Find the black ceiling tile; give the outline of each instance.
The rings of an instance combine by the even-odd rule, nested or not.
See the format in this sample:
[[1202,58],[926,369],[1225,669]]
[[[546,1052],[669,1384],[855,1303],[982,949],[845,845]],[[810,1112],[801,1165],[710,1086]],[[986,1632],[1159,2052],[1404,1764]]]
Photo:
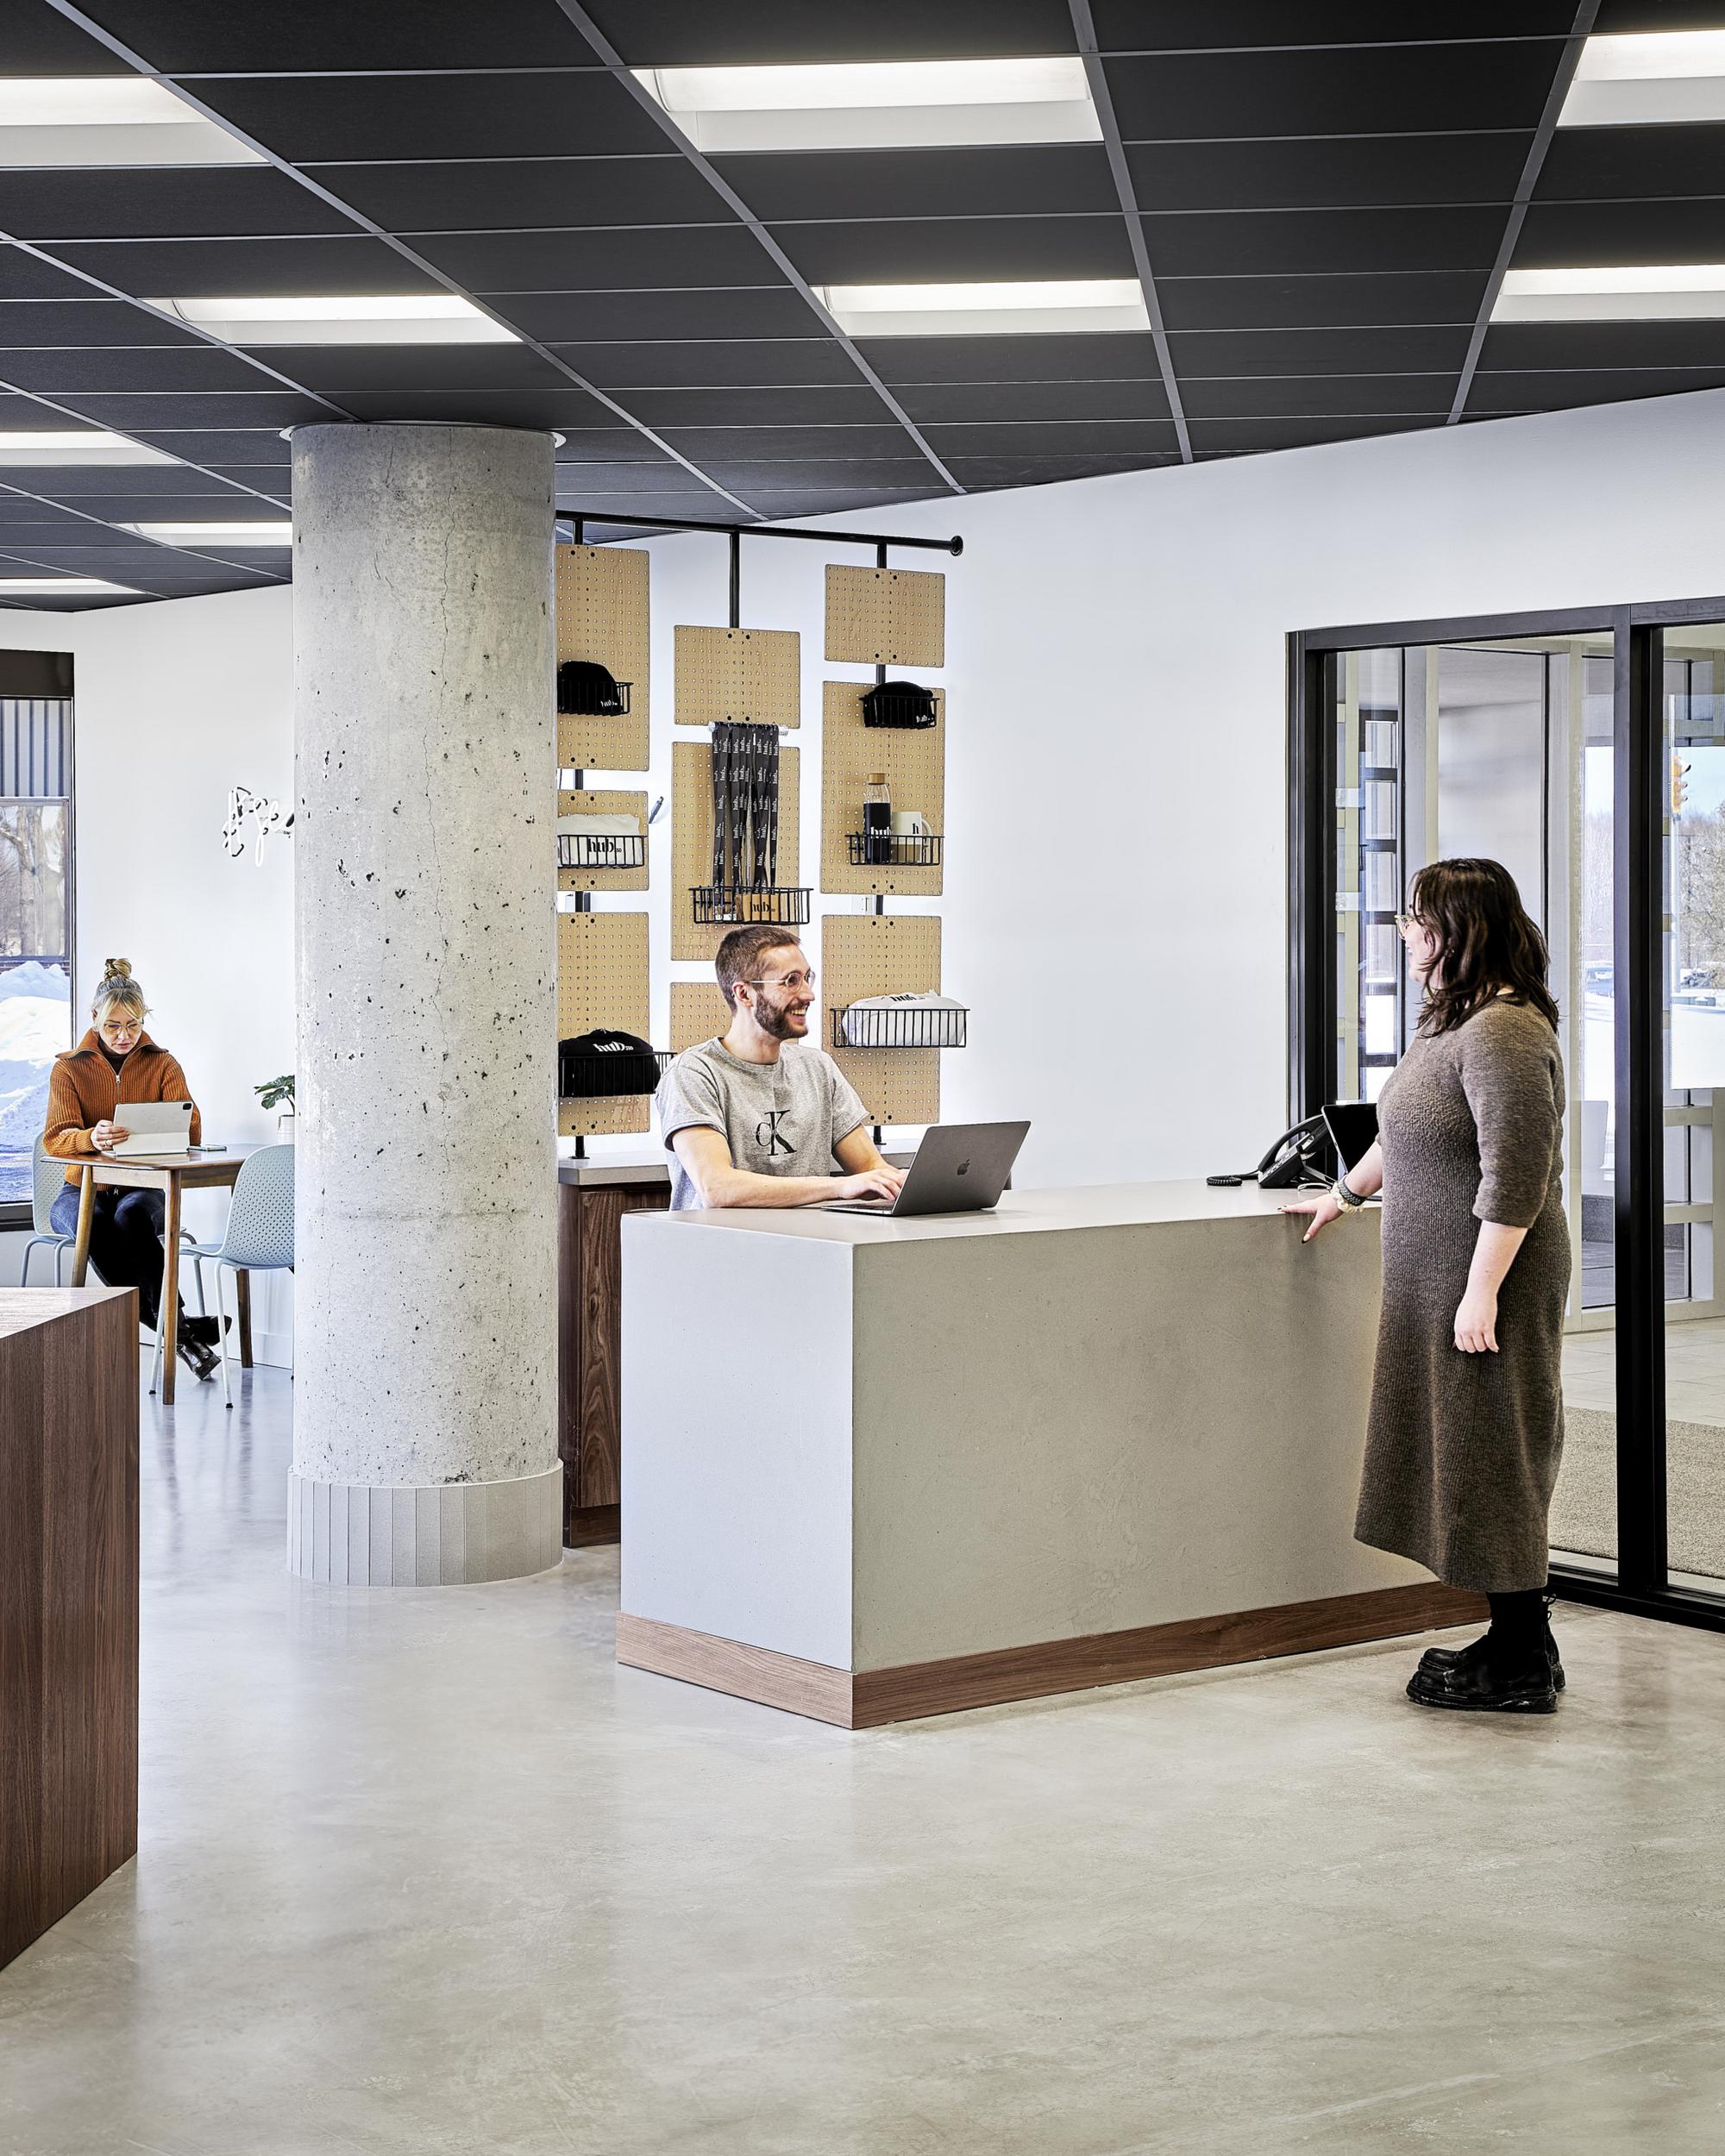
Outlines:
[[773,235],[802,274],[812,283],[894,282],[1107,278],[1132,277],[1135,268],[1123,219],[1117,211],[1110,216],[909,220],[873,222],[781,223]]
[[712,462],[703,467],[713,479],[752,501],[762,492],[812,487],[862,487],[905,491],[925,486],[933,475],[933,467],[912,447],[908,454],[896,459],[859,458],[855,460],[806,458]]
[[632,389],[621,396],[630,411],[659,429],[693,425],[824,425],[876,422],[882,417],[882,401],[876,392],[854,374],[850,385],[780,386],[671,390]]
[[1490,369],[1578,367],[1603,371],[1673,366],[1709,367],[1725,363],[1725,319],[1665,322],[1503,323],[1488,329],[1479,364]]
[[942,457],[1039,455],[1061,456],[1100,454],[1134,456],[1179,449],[1171,420],[1088,420],[1066,423],[982,423],[965,425],[944,423],[923,428],[936,453]]
[[781,276],[758,248],[758,271],[745,285],[665,291],[586,293],[542,291],[486,296],[499,315],[524,333],[545,342],[584,342],[605,339],[634,340],[802,337],[821,327],[807,301]]
[[[242,499],[238,493],[198,472],[179,465],[116,467],[36,467],[22,477],[22,483],[90,513],[117,520],[137,520],[167,513],[162,504],[175,496],[197,497],[202,503]],[[202,507],[191,513],[206,514]]]
[[1048,334],[953,337],[869,338],[862,348],[873,366],[888,385],[955,382],[1011,382],[1142,377],[1158,372],[1154,342],[1149,333],[1113,332],[1100,335]]
[[489,295],[554,290],[591,292],[742,284],[760,274],[768,258],[745,225],[733,224],[530,234],[417,235],[410,242],[418,253],[471,292]]
[[1051,144],[858,151],[830,151],[725,157],[722,172],[756,215],[768,223],[787,220],[1088,214],[1119,215],[1119,200],[1103,147],[1099,144]]
[[1158,453],[1113,454],[1074,454],[1063,457],[1038,456],[952,457],[945,460],[956,479],[965,487],[994,488],[1054,483],[1061,480],[1164,467],[1182,461],[1178,449]]
[[[495,158],[503,147],[513,156],[649,154],[663,152],[668,138],[626,91],[604,73],[499,73],[300,80],[213,81],[196,85],[203,100],[275,154],[294,163],[449,157]],[[552,0],[534,0],[553,15]]]
[[1708,199],[1531,204],[1515,250],[1516,267],[1559,267],[1575,265],[1712,263],[1725,259],[1725,191]]
[[1538,124],[1563,49],[1559,42],[1543,41],[1244,52],[1109,59],[1104,65],[1121,131],[1127,141],[1420,132],[1457,128],[1530,129]]
[[1126,151],[1138,203],[1142,211],[1508,203],[1514,196],[1532,139],[1531,131],[1517,133],[1133,144]]
[[591,512],[604,540],[612,536],[616,517],[622,513],[726,521],[735,517],[735,505],[718,492],[690,486],[682,492],[668,487],[593,488],[560,467],[556,489],[556,505],[561,515],[578,511]]
[[[616,392],[643,387],[664,390],[783,385],[855,385],[859,379],[856,367],[843,348],[827,335],[806,335],[773,340],[624,342],[555,344],[549,348],[591,381]],[[0,335],[3,335],[3,310],[0,310]],[[805,321],[814,320],[805,306]]]
[[930,6],[925,0],[869,0],[867,8],[770,4],[715,6],[711,0],[601,0],[588,11],[630,66],[781,64],[995,56],[1001,53],[1066,53],[1075,49],[1070,19],[1064,0],[988,0],[988,5]]
[[1507,211],[1496,205],[1413,208],[1271,212],[1178,213],[1143,217],[1151,268],[1157,278],[1366,272],[1418,273],[1490,269],[1502,240]]
[[580,388],[555,381],[531,391],[506,392],[396,390],[359,392],[342,398],[343,407],[354,418],[373,422],[397,419],[434,421],[444,420],[531,428],[581,428],[611,432],[628,425]]
[[351,68],[586,66],[595,60],[592,49],[556,7],[542,0],[488,0],[479,9],[469,0],[368,0],[356,8],[350,0],[295,0],[292,7],[236,6],[226,0],[102,0],[97,14],[104,28],[131,47],[152,66],[166,72],[309,70]]
[[260,355],[299,382],[341,401],[343,392],[382,392],[395,389],[433,390],[447,387],[469,392],[569,386],[554,366],[529,346],[511,342],[478,344],[403,346],[374,345],[272,348]]
[[1433,328],[1421,327],[1185,330],[1170,336],[1176,377],[1181,381],[1213,376],[1323,375],[1338,373],[1459,373],[1471,335],[1470,323]]
[[[291,452],[273,423],[254,429],[237,428],[200,429],[194,427],[138,429],[137,438],[172,456],[201,465],[235,463],[254,467],[278,466],[284,479]],[[328,419],[330,415],[320,412],[318,418]]]
[[60,78],[122,75],[131,72],[127,65],[72,22],[44,4],[14,4],[0,11],[0,76],[57,77]]
[[1717,28],[1720,11],[1716,0],[1603,0],[1593,26],[1596,34],[1614,34]]
[[879,423],[833,427],[668,427],[659,430],[668,442],[705,469],[715,461],[741,461],[756,458],[875,458],[902,455],[911,438],[906,429],[883,415]]
[[19,385],[58,397],[78,397],[88,392],[243,392],[269,386],[267,379],[234,351],[198,343],[187,348],[154,348],[36,349],[0,354],[0,374]]
[[1725,363],[1709,367],[1592,372],[1576,369],[1541,372],[1528,370],[1477,372],[1474,377],[1466,406],[1470,417],[1494,412],[1550,411],[1716,389],[1725,386]]
[[1362,415],[1446,416],[1450,410],[1458,376],[1451,373],[1186,380],[1181,383],[1187,418],[1271,417],[1280,415],[1346,417]]
[[93,348],[110,347],[192,350],[204,348],[201,339],[125,302],[97,296],[85,285],[74,287],[91,295],[85,298],[24,300],[8,298],[0,301],[0,350],[37,348]]
[[1484,270],[1476,274],[1448,274],[1157,279],[1165,318],[1170,329],[1279,329],[1472,324],[1486,284]]
[[1418,418],[1384,416],[1347,419],[1286,416],[1260,418],[1228,418],[1189,423],[1194,450],[1232,454],[1267,452],[1422,429],[1442,423],[1439,417]]
[[1296,8],[1285,0],[1231,0],[1225,9],[1208,0],[1096,0],[1093,16],[1102,50],[1174,50],[1194,47],[1358,44],[1518,36],[1561,39],[1570,32],[1575,16],[1571,0],[1520,0],[1512,10],[1497,0],[1430,0],[1385,9],[1379,0],[1302,0]]
[[675,461],[656,453],[644,439],[640,442],[641,457],[621,458],[614,462],[587,459],[561,469],[574,469],[579,475],[575,486],[598,492],[615,491],[630,492],[643,488],[658,489],[687,488],[687,473]]
[[73,301],[95,296],[91,286],[62,267],[43,260],[22,248],[9,245],[0,248],[0,297],[8,302],[40,300]]
[[350,234],[353,223],[290,177],[267,166],[130,168],[13,171],[5,177],[5,222],[11,234],[47,246],[66,239],[337,234]]
[[686,158],[669,152],[649,157],[526,159],[319,166],[315,177],[340,197],[397,234],[534,228],[732,222],[733,213]]
[[1603,200],[1615,198],[1717,194],[1725,185],[1725,123],[1640,126],[1611,126],[1558,129],[1543,161],[1534,198],[1536,203]]
[[392,294],[435,292],[442,288],[381,241],[362,233],[350,237],[62,243],[53,250],[67,265],[90,273],[128,293],[144,298],[271,295]]
[[137,393],[91,392],[78,396],[78,409],[95,423],[130,434],[162,429],[267,429],[333,417],[315,400],[285,390],[262,389],[238,393],[199,392],[178,394],[147,392]]
[[1113,419],[1165,419],[1170,415],[1166,393],[1159,375],[1151,379],[994,384],[976,383],[906,385],[895,392],[910,416],[920,425],[971,421],[1060,421],[1081,418]]
[[864,510],[877,513],[900,503],[953,499],[952,494],[931,467],[928,484],[913,488],[872,487],[862,485],[826,490],[756,492],[750,498],[752,505],[762,517],[781,521],[793,521],[850,510]]
[[[274,466],[260,462],[216,462],[214,458],[199,461],[215,480],[225,479],[235,482],[233,488],[221,488],[222,497],[236,505],[233,514],[242,520],[255,513],[246,503],[246,492],[286,499],[290,491],[291,468],[287,464]],[[255,512],[263,516],[273,513],[266,507]]]

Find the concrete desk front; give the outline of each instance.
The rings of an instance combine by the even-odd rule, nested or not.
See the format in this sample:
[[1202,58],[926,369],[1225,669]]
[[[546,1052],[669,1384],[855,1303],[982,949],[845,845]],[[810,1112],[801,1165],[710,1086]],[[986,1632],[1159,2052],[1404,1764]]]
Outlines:
[[623,1588],[618,1653],[623,1661],[853,1727],[1463,1622],[1483,1606],[1352,1538],[1379,1298],[1377,1216],[1343,1223],[1308,1249],[1270,1194],[1185,1182],[1008,1194],[994,1214],[900,1222],[811,1211],[636,1215],[623,1224]]

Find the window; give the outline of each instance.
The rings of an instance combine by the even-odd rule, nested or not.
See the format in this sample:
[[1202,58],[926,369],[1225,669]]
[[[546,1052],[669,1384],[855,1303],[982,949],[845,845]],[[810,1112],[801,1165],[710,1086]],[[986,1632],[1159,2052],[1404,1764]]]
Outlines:
[[44,1125],[49,1069],[54,1056],[70,1045],[72,906],[72,707],[70,697],[0,697],[0,1224],[21,1224],[31,1194],[31,1163],[34,1142]]

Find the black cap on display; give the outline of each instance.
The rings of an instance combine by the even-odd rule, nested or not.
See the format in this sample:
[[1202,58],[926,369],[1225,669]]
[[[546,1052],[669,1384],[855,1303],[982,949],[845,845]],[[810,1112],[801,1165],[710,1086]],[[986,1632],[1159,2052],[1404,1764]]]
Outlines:
[[591,716],[622,715],[629,711],[629,683],[619,683],[606,667],[592,661],[569,660],[560,663],[557,674],[557,708],[560,713]]

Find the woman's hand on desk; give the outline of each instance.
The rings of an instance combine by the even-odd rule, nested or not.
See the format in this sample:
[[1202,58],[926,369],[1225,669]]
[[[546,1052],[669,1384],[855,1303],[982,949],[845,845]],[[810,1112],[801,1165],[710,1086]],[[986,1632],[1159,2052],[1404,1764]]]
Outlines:
[[896,1199],[905,1180],[905,1171],[884,1164],[877,1169],[834,1179],[833,1197],[845,1201],[875,1198]]
[[1278,1208],[1285,1215],[1312,1215],[1310,1225],[1302,1236],[1302,1243],[1309,1243],[1327,1226],[1341,1217],[1343,1208],[1331,1191],[1324,1191],[1309,1198],[1290,1201]]
[[98,1152],[107,1152],[127,1139],[130,1134],[127,1128],[109,1119],[103,1119],[91,1128],[91,1142]]

